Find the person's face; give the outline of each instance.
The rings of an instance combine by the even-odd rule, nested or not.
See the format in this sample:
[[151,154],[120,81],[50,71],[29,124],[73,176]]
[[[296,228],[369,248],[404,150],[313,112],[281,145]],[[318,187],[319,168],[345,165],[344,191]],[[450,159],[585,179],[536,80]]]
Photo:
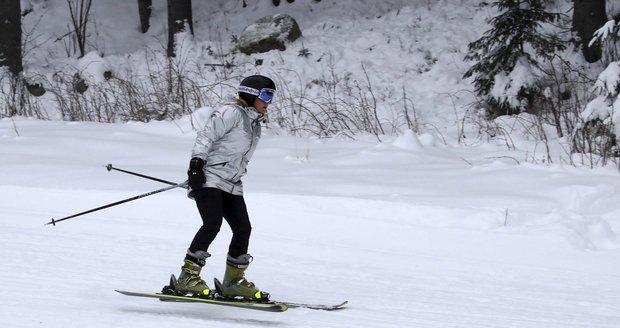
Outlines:
[[262,114],[266,114],[267,112],[267,108],[269,104],[256,97],[253,107],[260,113]]

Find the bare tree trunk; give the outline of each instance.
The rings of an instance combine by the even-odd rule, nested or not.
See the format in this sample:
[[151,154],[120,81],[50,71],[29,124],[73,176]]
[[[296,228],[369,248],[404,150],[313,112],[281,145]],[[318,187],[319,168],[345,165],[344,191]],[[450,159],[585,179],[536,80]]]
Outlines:
[[574,0],[573,21],[573,30],[575,30],[580,38],[580,42],[583,54],[587,62],[593,63],[601,59],[602,55],[601,45],[597,42],[590,47],[588,45],[593,36],[594,32],[601,27],[607,22],[606,9],[606,5],[605,0]]
[[22,32],[21,29],[21,5],[20,0],[0,0],[0,66],[7,66],[12,74],[16,75],[23,70],[22,62],[21,45]]
[[145,34],[148,30],[150,26],[151,9],[152,5],[152,0],[138,0],[138,7],[140,20],[141,32]]
[[86,51],[87,28],[90,10],[92,5],[92,0],[66,0],[69,8],[71,20],[78,45],[80,52],[80,58],[84,56]]
[[175,34],[182,32],[187,32],[186,26],[190,28],[190,32],[193,36],[192,11],[191,0],[167,0],[168,16],[168,44],[167,53],[168,57],[175,57]]

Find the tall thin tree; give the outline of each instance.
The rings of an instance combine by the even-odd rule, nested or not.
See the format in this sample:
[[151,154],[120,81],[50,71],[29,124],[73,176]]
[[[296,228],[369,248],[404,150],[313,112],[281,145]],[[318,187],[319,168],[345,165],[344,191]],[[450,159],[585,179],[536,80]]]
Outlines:
[[138,6],[140,22],[141,30],[142,33],[146,33],[148,30],[150,26],[150,20],[152,8],[152,0],[138,0]]
[[22,41],[21,20],[21,5],[20,0],[0,0],[0,66],[4,66],[8,67],[11,73],[15,75],[19,74],[23,70],[22,59],[22,52],[21,45]]
[[176,57],[175,48],[176,42],[175,35],[178,33],[186,32],[189,27],[189,32],[193,35],[192,11],[191,0],[167,0],[168,18],[168,42],[167,53],[168,57]]

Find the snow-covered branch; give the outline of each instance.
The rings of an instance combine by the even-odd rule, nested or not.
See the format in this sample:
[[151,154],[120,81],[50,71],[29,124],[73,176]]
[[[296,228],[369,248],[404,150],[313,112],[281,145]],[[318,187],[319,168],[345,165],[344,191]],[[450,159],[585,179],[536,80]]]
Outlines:
[[612,20],[608,21],[605,25],[596,31],[595,32],[592,39],[591,40],[588,45],[590,47],[596,42],[600,40],[600,41],[604,41],[608,38],[610,34],[616,33],[619,37],[620,35],[620,22],[616,23],[616,21],[612,19]]

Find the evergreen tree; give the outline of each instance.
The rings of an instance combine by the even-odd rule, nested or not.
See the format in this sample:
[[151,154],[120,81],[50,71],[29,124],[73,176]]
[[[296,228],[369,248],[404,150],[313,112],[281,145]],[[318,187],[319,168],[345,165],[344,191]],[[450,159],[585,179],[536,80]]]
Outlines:
[[542,24],[555,22],[560,18],[560,14],[547,12],[544,6],[548,0],[500,0],[490,4],[499,8],[500,14],[489,21],[492,28],[484,33],[482,37],[468,45],[468,53],[464,59],[471,61],[477,61],[464,75],[465,79],[474,75],[474,85],[476,94],[481,97],[489,108],[489,115],[493,117],[509,114],[515,114],[525,110],[531,110],[537,93],[536,83],[539,78],[538,71],[540,64],[539,60],[549,60],[556,51],[564,50],[565,46],[556,36],[542,32]]
[[[599,154],[605,162],[611,156],[618,157],[620,154],[618,145],[620,144],[620,113],[618,109],[620,105],[620,60],[612,61],[604,71],[600,73],[593,86],[594,97],[588,103],[580,116],[585,121],[579,125],[573,141],[573,152],[580,153],[586,153],[590,152]],[[594,32],[592,43],[596,42],[601,44],[610,43],[617,45],[617,40],[620,33],[620,15]]]

